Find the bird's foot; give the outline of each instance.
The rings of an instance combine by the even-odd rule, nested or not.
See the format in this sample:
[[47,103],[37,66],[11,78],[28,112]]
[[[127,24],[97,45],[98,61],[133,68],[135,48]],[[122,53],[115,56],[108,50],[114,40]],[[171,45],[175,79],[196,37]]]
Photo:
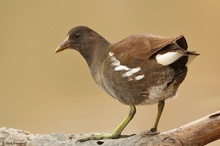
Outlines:
[[160,133],[161,132],[158,132],[156,128],[151,128],[150,131],[149,130],[147,134],[150,135],[156,135]]
[[94,133],[96,134],[92,134],[88,137],[83,138],[76,141],[76,143],[79,142],[84,142],[90,140],[96,140],[109,139],[113,139],[124,138],[129,137],[134,135],[136,134],[128,135],[118,135],[112,134],[102,133],[98,134],[100,133]]

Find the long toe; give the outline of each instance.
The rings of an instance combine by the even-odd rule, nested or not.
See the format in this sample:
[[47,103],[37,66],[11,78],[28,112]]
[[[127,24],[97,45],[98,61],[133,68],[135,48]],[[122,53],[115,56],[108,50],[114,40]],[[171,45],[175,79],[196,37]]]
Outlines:
[[90,140],[98,140],[109,139],[113,139],[124,138],[129,137],[134,135],[136,134],[128,135],[120,135],[106,134],[94,134],[88,137],[83,138],[76,141],[76,143],[79,142],[84,142]]

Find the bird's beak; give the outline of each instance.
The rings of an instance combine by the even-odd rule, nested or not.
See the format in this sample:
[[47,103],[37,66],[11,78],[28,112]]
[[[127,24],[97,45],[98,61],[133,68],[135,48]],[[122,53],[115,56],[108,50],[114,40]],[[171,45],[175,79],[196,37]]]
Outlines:
[[64,41],[59,45],[55,51],[55,53],[61,52],[62,51],[70,47],[69,34]]

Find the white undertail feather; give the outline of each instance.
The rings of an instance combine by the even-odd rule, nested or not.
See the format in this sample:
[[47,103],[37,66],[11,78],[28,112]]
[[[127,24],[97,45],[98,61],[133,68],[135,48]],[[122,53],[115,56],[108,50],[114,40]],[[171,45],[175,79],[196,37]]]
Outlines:
[[166,66],[171,64],[177,60],[181,57],[185,55],[178,52],[168,52],[164,54],[158,54],[156,57],[157,62],[162,65]]
[[180,57],[184,56],[188,56],[188,60],[186,66],[190,64],[189,63],[193,62],[192,61],[198,54],[195,53],[194,55],[194,53],[184,54],[177,52],[168,52],[164,54],[158,54],[156,57],[156,59],[157,63],[158,63],[165,66],[169,65],[173,63],[179,59]]

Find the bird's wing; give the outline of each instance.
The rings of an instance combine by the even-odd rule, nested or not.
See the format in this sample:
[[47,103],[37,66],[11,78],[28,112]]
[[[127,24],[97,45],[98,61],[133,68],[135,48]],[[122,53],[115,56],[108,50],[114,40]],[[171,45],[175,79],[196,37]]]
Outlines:
[[123,40],[119,42],[112,45],[112,50],[111,52],[115,54],[115,57],[119,60],[121,64],[127,66],[131,68],[139,66],[144,62],[155,54],[163,49],[167,46],[171,44],[176,43],[182,48],[185,50],[187,49],[187,44],[185,39],[183,35],[182,35],[175,37],[165,37],[154,35],[147,34],[145,35],[137,35],[126,38]]

